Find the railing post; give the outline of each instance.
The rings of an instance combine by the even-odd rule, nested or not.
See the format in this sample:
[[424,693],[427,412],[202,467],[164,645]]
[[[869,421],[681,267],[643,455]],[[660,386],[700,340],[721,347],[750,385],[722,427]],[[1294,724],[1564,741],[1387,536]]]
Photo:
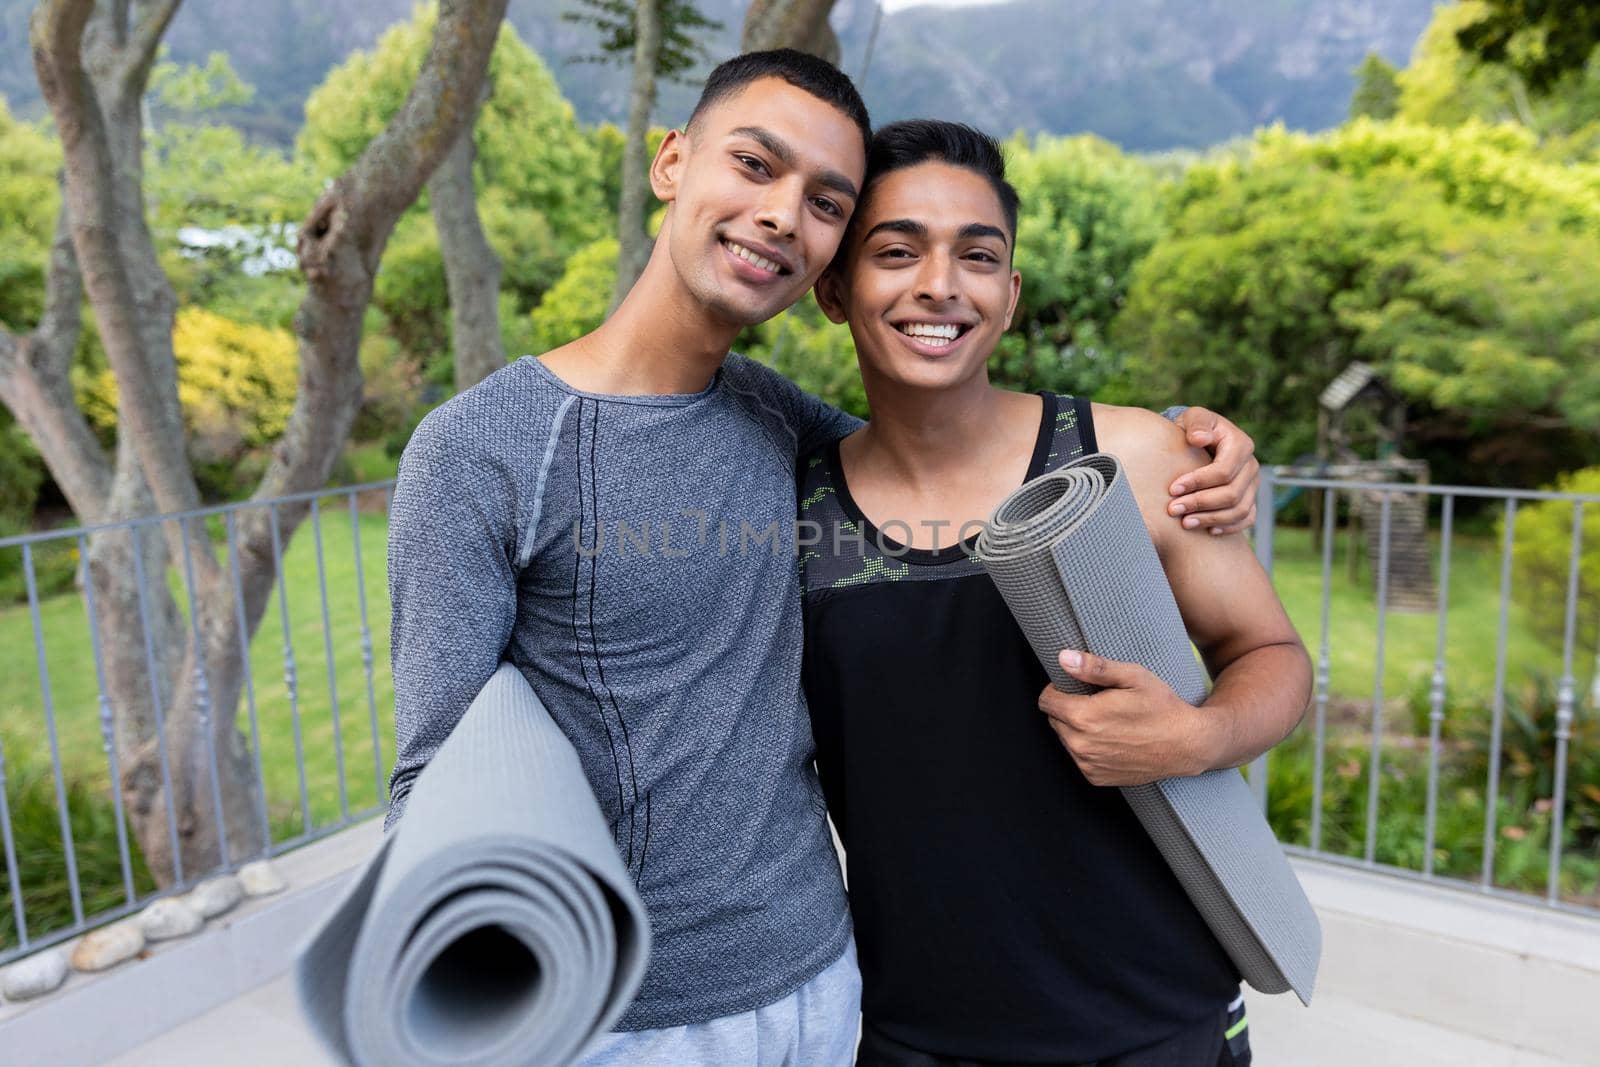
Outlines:
[[[1254,539],[1255,554],[1270,580],[1274,565],[1275,515],[1275,472],[1273,467],[1262,466],[1259,478],[1256,503],[1257,509]],[[1264,814],[1268,807],[1268,754],[1264,753],[1249,764],[1249,786]]]

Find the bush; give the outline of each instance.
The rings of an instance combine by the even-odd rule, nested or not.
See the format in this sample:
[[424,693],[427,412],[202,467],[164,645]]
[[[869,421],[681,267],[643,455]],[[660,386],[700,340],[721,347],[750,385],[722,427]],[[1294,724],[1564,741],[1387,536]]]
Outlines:
[[[1540,636],[1559,648],[1564,636],[1574,514],[1571,502],[1541,501],[1520,506],[1515,522],[1514,563],[1514,597],[1528,607],[1528,615]],[[1581,667],[1591,661],[1587,653],[1600,643],[1600,505],[1592,503],[1585,507],[1582,524],[1575,626],[1575,662]],[[1600,467],[1593,467],[1564,476],[1549,488],[1563,493],[1600,494]]]
[[11,421],[8,413],[0,413],[0,525],[10,525],[18,529],[25,528],[32,516],[40,488],[46,476],[42,461],[28,436]]
[[1059,137],[1040,135],[1031,144],[1018,136],[1007,144],[1008,175],[1021,196],[1015,263],[1024,283],[1014,324],[991,363],[995,383],[1027,390],[1049,389],[1106,399],[1120,399],[1107,393],[1119,379],[1124,357],[1112,344],[1108,331],[1125,302],[1134,267],[1146,256],[1164,232],[1162,180],[1150,165],[1093,136]]
[[[72,925],[73,915],[56,802],[54,778],[48,758],[6,749],[6,788],[29,935],[31,939]],[[67,777],[65,788],[85,916],[89,916],[126,902],[116,830],[115,809],[104,778]],[[11,897],[16,888],[9,883],[6,870],[0,865],[0,949],[18,943]],[[151,892],[157,887],[130,835],[130,861],[136,895]]]
[[[197,307],[180,308],[172,337],[178,369],[178,391],[193,454],[202,461],[227,462],[237,458],[244,450],[269,444],[283,432],[297,392],[298,352],[295,338],[286,330],[240,323]],[[117,382],[109,367],[85,376],[79,400],[92,421],[108,429],[116,424]]]
[[1363,120],[1319,138],[1268,131],[1243,160],[1225,159],[1194,166],[1175,193],[1172,231],[1138,267],[1115,337],[1141,358],[1129,364],[1130,379],[1143,396],[1176,396],[1226,412],[1256,437],[1262,458],[1283,462],[1312,450],[1318,393],[1355,358],[1374,364],[1411,404],[1413,439],[1429,441],[1436,477],[1529,485],[1597,454],[1593,430],[1600,427],[1600,306],[1593,300],[1592,279],[1600,273],[1600,185],[1582,168],[1557,168],[1535,157],[1523,132],[1471,125],[1448,131]]
[[576,252],[567,262],[565,272],[531,314],[533,354],[550,351],[596,329],[604,320],[615,281],[619,247],[616,238],[607,237],[597,240]]

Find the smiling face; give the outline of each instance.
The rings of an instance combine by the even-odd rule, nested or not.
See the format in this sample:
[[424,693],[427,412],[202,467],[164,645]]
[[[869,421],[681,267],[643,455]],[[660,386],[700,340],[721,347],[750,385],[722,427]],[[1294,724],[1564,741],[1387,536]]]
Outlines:
[[657,196],[671,205],[663,231],[676,275],[695,300],[720,323],[736,328],[765,321],[794,304],[814,283],[832,259],[852,213],[865,168],[865,145],[857,124],[836,107],[778,78],[760,78],[701,113],[688,133],[672,131],[658,153],[650,175]]
[[1011,320],[1020,289],[1020,276],[1012,268],[1011,234],[998,196],[985,176],[967,168],[931,161],[894,171],[875,181],[841,259],[818,285],[818,300],[833,321],[848,321],[868,389],[884,384],[943,390],[983,377],[988,357]]

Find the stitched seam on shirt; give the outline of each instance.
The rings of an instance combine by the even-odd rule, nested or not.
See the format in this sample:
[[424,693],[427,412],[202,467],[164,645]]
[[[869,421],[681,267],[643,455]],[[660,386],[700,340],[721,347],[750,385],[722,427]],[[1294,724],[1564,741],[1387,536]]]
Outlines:
[[730,380],[727,384],[729,389],[736,394],[745,398],[777,420],[792,440],[792,448],[786,457],[781,446],[773,437],[772,432],[760,418],[753,420],[759,425],[786,469],[791,467],[799,446],[799,439],[796,432],[781,412],[767,403],[758,393],[741,387]]
[[[632,867],[638,797],[637,778],[628,727],[606,678],[594,626],[594,610],[599,554],[590,559],[589,628],[591,647],[601,685],[605,690],[621,728],[624,747],[629,765],[631,792],[627,810],[629,824],[628,865]],[[599,407],[596,403],[592,420],[590,439],[591,449],[589,470],[590,496],[594,503],[597,528],[599,523],[598,514],[598,494],[596,479]]]
[[536,481],[535,496],[532,504],[531,515],[525,529],[525,541],[517,559],[518,570],[526,567],[531,557],[536,538],[548,476],[554,457],[563,422],[566,414],[578,397],[569,395],[560,403],[553,421]]
[[[579,417],[576,429],[575,468],[578,497],[578,517],[575,535],[572,599],[572,626],[575,653],[587,688],[594,701],[608,738],[608,749],[612,757],[616,779],[618,811],[618,822],[612,827],[614,842],[620,851],[620,820],[625,808],[620,773],[620,763],[615,752],[615,739],[602,703],[589,680],[578,622],[580,569],[585,556],[578,550],[582,543],[582,532],[587,506],[585,501],[582,454],[582,408],[580,399]],[[602,543],[599,539],[601,533],[596,531],[593,549],[597,557]]]

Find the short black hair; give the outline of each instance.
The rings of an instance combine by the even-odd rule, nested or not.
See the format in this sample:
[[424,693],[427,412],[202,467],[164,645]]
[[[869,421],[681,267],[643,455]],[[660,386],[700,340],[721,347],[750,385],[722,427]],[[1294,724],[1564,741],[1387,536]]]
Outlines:
[[975,172],[986,179],[999,199],[1014,250],[1019,210],[1019,196],[1006,177],[1004,156],[1000,144],[992,137],[966,124],[939,120],[917,119],[894,122],[878,130],[869,144],[866,175],[862,195],[853,218],[861,219],[873,185],[891,173],[927,162],[941,162]]
[[789,48],[745,53],[719,64],[708,77],[686,126],[691,128],[705,110],[757,80],[770,77],[777,78],[835,107],[852,121],[861,132],[864,146],[870,146],[873,134],[868,110],[853,82],[840,70],[823,59]]

